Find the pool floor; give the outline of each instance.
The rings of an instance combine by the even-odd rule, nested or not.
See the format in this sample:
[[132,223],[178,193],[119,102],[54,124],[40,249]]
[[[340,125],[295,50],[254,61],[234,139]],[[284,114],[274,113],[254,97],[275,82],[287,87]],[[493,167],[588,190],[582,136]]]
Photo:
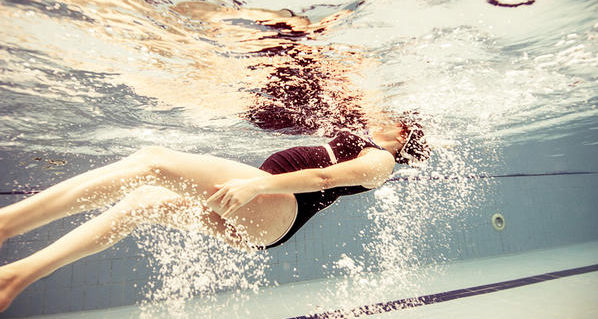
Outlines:
[[[414,274],[414,280],[419,280],[416,286],[408,288],[396,286],[389,290],[372,292],[362,291],[351,294],[348,299],[346,294],[334,294],[334,288],[351,286],[341,279],[332,279],[304,282],[263,289],[257,294],[252,293],[246,294],[241,302],[231,294],[221,294],[211,303],[209,318],[278,318],[309,317],[314,314],[341,309],[356,309],[361,306],[407,298],[453,291],[465,288],[508,281],[552,272],[598,264],[598,241],[581,244],[495,257],[449,263],[434,267],[423,268]],[[400,310],[393,310],[379,314],[359,316],[363,318],[552,318],[598,318],[598,270],[585,273],[531,284],[509,289]],[[99,310],[30,317],[39,319],[62,318],[140,318],[140,310],[136,305]],[[204,299],[196,298],[187,303],[188,312],[180,314],[153,313],[150,318],[196,318],[197,310],[207,307]]]

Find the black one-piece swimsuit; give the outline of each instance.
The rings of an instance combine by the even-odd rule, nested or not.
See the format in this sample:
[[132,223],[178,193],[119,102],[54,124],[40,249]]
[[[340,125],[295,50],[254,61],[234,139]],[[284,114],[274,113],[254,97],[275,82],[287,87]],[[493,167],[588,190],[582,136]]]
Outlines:
[[[309,146],[307,147],[295,147],[275,153],[266,159],[260,167],[260,169],[273,174],[278,174],[313,168],[322,168],[327,167],[333,164],[325,146]],[[346,187],[337,187],[315,192],[301,193],[294,193],[298,206],[297,216],[294,223],[289,230],[281,239],[274,243],[264,248],[271,248],[277,246],[285,242],[289,239],[312,217],[318,212],[332,204],[335,200],[344,195],[350,195],[368,191],[369,189],[362,186],[348,186]],[[360,137],[347,131],[340,131],[333,140],[328,143],[338,162],[339,163],[356,158],[363,148],[371,147],[383,149],[371,141]]]

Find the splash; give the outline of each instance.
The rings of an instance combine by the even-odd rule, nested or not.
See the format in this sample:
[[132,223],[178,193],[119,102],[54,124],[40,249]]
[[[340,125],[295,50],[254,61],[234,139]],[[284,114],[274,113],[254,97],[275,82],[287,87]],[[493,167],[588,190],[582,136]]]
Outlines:
[[[492,147],[494,143],[490,136],[482,145],[467,138],[446,132],[445,128],[427,119],[427,133],[437,136],[444,132],[443,138],[431,138],[427,140],[434,150],[430,161],[415,168],[402,168],[396,171],[395,178],[374,192],[375,204],[366,211],[370,224],[358,234],[364,239],[364,255],[341,255],[330,271],[330,278],[336,278],[330,295],[322,295],[322,299],[336,303],[345,317],[358,316],[351,311],[364,304],[375,304],[392,296],[399,299],[416,297],[430,292],[427,283],[442,274],[445,262],[462,258],[451,244],[457,241],[461,230],[468,229],[467,219],[493,195],[495,181],[482,177],[487,174],[500,158],[500,152]],[[410,301],[414,306],[421,302],[415,299]],[[484,161],[479,159],[483,155]]]
[[152,318],[159,314],[174,318],[186,318],[209,317],[228,305],[214,302],[220,292],[228,291],[233,293],[232,302],[242,303],[247,297],[248,292],[258,293],[260,287],[270,284],[265,275],[270,257],[265,251],[245,251],[234,248],[220,239],[206,235],[200,231],[187,230],[179,231],[167,228],[146,225],[135,232],[136,241],[148,259],[152,274],[143,290],[146,298],[140,304],[140,318]]

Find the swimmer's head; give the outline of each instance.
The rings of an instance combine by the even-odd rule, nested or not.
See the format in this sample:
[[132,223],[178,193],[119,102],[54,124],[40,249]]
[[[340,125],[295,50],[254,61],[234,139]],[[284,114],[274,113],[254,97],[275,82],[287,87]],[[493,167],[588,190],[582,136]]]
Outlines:
[[406,111],[398,115],[393,115],[389,117],[390,121],[389,125],[387,125],[385,131],[398,141],[400,145],[395,154],[395,162],[402,164],[406,164],[411,165],[423,162],[429,158],[431,152],[430,147],[427,143],[421,122],[421,118],[418,112],[414,111]]
[[406,164],[410,165],[427,160],[430,156],[431,151],[426,139],[421,125],[415,121],[405,121],[400,124],[403,128],[401,135],[397,139],[404,144],[401,149],[395,154],[395,161],[400,164]]

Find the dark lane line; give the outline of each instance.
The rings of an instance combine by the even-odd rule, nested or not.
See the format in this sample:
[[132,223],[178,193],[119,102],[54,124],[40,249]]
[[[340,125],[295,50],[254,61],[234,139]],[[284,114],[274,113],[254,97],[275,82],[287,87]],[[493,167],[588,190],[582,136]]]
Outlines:
[[504,290],[542,282],[575,275],[598,271],[598,264],[588,266],[563,270],[511,280],[484,285],[455,290],[417,297],[403,299],[367,305],[362,306],[348,310],[338,310],[320,313],[289,318],[287,319],[316,319],[339,318],[349,318],[377,314],[442,302]]

